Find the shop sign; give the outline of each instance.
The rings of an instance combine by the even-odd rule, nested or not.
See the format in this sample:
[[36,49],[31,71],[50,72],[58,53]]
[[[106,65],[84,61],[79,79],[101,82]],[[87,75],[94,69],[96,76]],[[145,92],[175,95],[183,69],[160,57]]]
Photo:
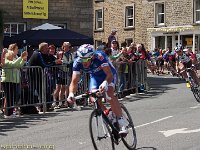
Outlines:
[[48,0],[23,0],[23,18],[27,18],[42,19],[48,19]]

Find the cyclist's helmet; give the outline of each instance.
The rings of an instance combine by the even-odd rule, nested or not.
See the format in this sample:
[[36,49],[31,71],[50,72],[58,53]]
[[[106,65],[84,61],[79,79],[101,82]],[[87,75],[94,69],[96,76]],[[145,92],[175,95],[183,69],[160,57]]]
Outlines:
[[179,51],[183,50],[182,46],[178,46],[176,47],[175,48],[175,52],[179,52]]
[[83,58],[84,57],[92,57],[94,53],[94,47],[92,45],[88,44],[84,44],[82,45],[78,48],[76,53],[77,57]]

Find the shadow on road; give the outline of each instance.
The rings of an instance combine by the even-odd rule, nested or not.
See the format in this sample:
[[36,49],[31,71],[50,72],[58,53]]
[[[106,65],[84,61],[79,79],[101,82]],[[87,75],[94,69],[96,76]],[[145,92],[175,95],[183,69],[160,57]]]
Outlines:
[[131,102],[143,99],[148,99],[146,98],[155,97],[153,98],[157,97],[162,94],[165,93],[170,90],[174,90],[176,88],[174,88],[169,85],[176,84],[181,84],[186,82],[184,80],[180,80],[179,78],[172,77],[166,76],[168,77],[162,76],[154,76],[152,77],[148,77],[147,81],[148,81],[149,90],[144,92],[144,93],[135,94],[127,96],[124,98],[122,99],[125,101]]
[[54,117],[58,115],[58,113],[47,113],[45,114],[29,115],[25,115],[21,117],[17,118],[13,118],[5,119],[0,120],[0,136],[7,136],[6,132],[11,131],[18,130],[16,129],[23,128],[29,128],[30,125],[34,125],[38,124],[38,122],[42,123],[42,124],[47,121],[48,121],[47,118],[52,117]]
[[[68,111],[75,111],[77,110],[69,109],[59,109],[61,110],[57,110],[54,112],[44,114],[36,115],[24,115],[23,117],[10,119],[0,119],[0,136],[7,136],[6,132],[11,131],[17,130],[19,128],[29,128],[30,125],[36,125],[39,123],[43,124],[44,123],[49,120],[46,118],[53,117],[54,117],[60,114],[59,112]],[[150,89],[150,90],[145,93],[132,96],[131,95],[128,97],[123,99],[124,102],[127,101],[131,102],[143,99],[146,99],[150,97],[155,97],[164,93],[169,90],[171,90],[175,89],[169,86],[171,84],[179,84],[185,82],[176,78],[166,78],[157,76],[155,77],[148,77],[148,82]],[[81,111],[87,110],[91,110],[93,108],[91,107],[82,107],[82,109]],[[156,150],[155,148],[149,147],[144,147],[137,149],[149,149]]]

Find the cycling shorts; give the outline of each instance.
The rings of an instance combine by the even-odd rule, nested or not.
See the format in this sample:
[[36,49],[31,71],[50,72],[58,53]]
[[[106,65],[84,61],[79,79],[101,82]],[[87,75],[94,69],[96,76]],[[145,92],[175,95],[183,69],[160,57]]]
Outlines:
[[[89,86],[89,91],[91,91],[95,89],[99,89],[99,87],[105,79],[105,76],[104,78],[100,77],[97,77],[91,76]],[[117,79],[117,75],[115,74],[114,73],[113,78],[112,82],[107,86],[113,86],[111,87],[115,88],[115,86]]]

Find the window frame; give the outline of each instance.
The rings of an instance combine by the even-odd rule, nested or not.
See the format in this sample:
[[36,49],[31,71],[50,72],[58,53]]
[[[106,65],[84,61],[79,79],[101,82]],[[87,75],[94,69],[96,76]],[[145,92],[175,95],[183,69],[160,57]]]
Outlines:
[[[200,6],[199,9],[197,9],[196,1],[198,0],[194,0],[193,2],[193,6],[194,18],[194,23],[200,23],[200,18],[198,21],[197,18],[197,12],[199,12],[200,14]],[[200,3],[198,4],[200,5]]]
[[[104,9],[102,8],[98,8],[100,9],[96,9],[94,15],[95,13],[95,31],[102,31],[104,28]],[[103,18],[98,18],[98,12],[101,11],[102,17]],[[101,25],[103,27],[99,28],[98,29],[99,22],[101,21],[102,22]]]
[[[124,10],[124,28],[134,28],[135,26],[135,4],[128,4],[130,5],[125,5]],[[128,16],[128,9],[129,11],[128,7],[131,7],[133,10],[133,16],[132,17]],[[128,23],[130,22],[128,22],[131,18],[133,21],[133,22],[132,26],[129,26]]]
[[[166,13],[165,4],[166,6],[165,2],[156,2],[154,6],[154,11],[155,9],[154,14],[154,18],[155,22],[154,20],[155,24],[154,22],[155,26],[165,26],[166,18],[165,19]],[[159,23],[159,15],[164,15],[164,16],[163,19],[164,17],[164,22],[163,23]],[[160,12],[158,11],[159,9],[159,5],[164,5],[164,12]]]
[[[19,31],[19,25],[24,25],[24,30],[22,32],[26,31],[27,27],[27,24],[26,23],[14,22],[7,22],[5,23],[4,23],[3,27],[4,31],[3,32],[4,36],[9,36],[10,37],[17,34],[22,33],[20,32]],[[17,25],[17,31],[16,32],[12,32],[11,28],[12,30],[12,25]],[[8,30],[10,31],[6,32],[5,29],[5,25],[9,25],[9,29]]]
[[96,3],[100,2],[104,2],[104,0],[95,0]]
[[[95,48],[97,48],[99,45],[102,45],[103,41],[99,39],[97,39],[95,40]],[[98,42],[100,42],[98,43]],[[99,44],[100,43],[100,44]]]

